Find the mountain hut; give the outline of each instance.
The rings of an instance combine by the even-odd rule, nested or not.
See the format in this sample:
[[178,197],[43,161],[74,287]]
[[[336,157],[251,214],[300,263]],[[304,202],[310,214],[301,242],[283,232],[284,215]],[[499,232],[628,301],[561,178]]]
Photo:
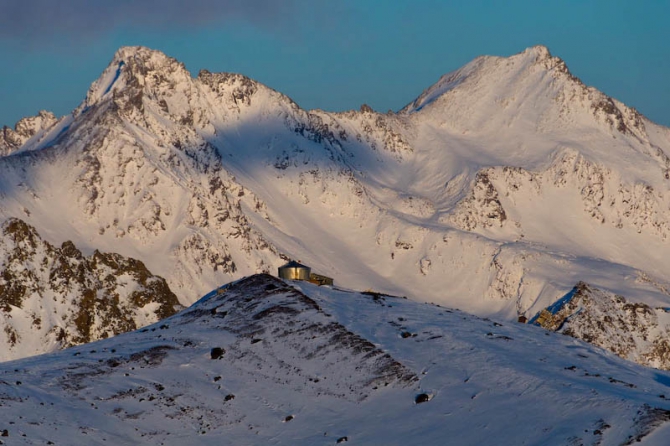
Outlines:
[[286,264],[278,268],[278,277],[282,279],[291,280],[304,280],[306,281],[310,279],[311,268],[301,264],[295,261],[291,261]]
[[320,286],[327,285],[333,286],[334,282],[332,278],[311,272],[311,268],[295,261],[291,261],[286,264],[278,268],[278,277],[287,280],[298,280],[311,282]]

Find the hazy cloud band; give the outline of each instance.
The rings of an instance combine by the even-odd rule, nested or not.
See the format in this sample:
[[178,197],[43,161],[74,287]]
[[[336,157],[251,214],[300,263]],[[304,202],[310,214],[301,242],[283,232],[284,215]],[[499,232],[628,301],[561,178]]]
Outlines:
[[290,22],[300,3],[308,7],[307,1],[303,0],[104,0],[10,0],[0,2],[0,38],[16,40],[27,43],[38,43],[54,38],[78,38],[95,37],[120,27],[129,26],[142,26],[161,29],[205,25],[230,20],[244,20],[257,26],[273,28]]

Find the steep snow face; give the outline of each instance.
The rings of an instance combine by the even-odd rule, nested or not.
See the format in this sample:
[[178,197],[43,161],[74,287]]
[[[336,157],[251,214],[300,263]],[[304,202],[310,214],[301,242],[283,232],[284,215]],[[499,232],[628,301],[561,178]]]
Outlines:
[[443,77],[412,103],[403,109],[400,113],[417,115],[417,119],[422,120],[418,115],[431,115],[431,123],[466,133],[486,133],[508,127],[518,131],[523,129],[552,134],[556,130],[564,130],[568,127],[586,127],[596,122],[603,131],[615,130],[641,139],[646,139],[645,125],[642,116],[634,110],[592,88],[585,85],[569,71],[564,61],[551,55],[546,47],[536,46],[508,58],[494,57],[480,57],[464,67]]
[[96,252],[87,258],[68,240],[58,248],[43,240],[33,227],[18,219],[10,219],[0,227],[0,362],[43,353],[108,337],[135,329],[172,315],[181,308],[176,297],[169,289],[164,279],[151,274],[141,262],[118,255]]
[[300,283],[286,283],[266,275],[256,275],[213,291],[184,312],[141,330],[56,353],[0,365],[0,430],[7,430],[8,440],[28,443],[83,444],[335,444],[349,442],[365,445],[408,444],[443,445],[446,437],[455,444],[488,444],[493,437],[498,444],[560,444],[619,445],[642,441],[653,445],[670,421],[670,403],[666,397],[670,375],[631,364],[586,343],[530,326],[494,322],[454,310],[376,293],[363,294]]
[[298,259],[351,288],[375,290],[448,304],[485,316],[515,319],[520,315],[532,316],[564,295],[580,280],[634,302],[670,308],[668,257],[670,131],[645,120],[637,112],[581,83],[545,47],[535,47],[508,58],[484,57],[443,78],[400,113],[379,114],[368,107],[344,113],[304,110],[284,95],[241,75],[203,71],[193,79],[178,61],[143,47],[121,48],[76,112],[55,125],[43,142],[0,160],[0,216],[24,218],[53,244],[72,239],[86,254],[98,249],[141,259],[151,271],[163,276],[185,305],[220,283],[259,272],[272,272],[288,258]]

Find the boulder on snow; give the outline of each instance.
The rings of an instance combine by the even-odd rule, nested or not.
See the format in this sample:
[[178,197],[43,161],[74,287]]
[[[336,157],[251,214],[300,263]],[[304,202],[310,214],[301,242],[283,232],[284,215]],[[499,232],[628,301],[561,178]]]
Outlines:
[[422,394],[418,394],[415,398],[415,404],[419,404],[430,401],[431,397],[429,394],[425,393],[420,393]]
[[214,347],[216,348],[212,348],[210,353],[211,357],[211,359],[220,359],[223,355],[225,352],[225,350],[223,348],[219,347]]

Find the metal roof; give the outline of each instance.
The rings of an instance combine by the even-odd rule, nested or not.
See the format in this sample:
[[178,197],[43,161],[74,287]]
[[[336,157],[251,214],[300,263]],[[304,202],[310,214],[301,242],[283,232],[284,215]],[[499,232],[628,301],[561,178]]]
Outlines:
[[306,266],[299,263],[295,261],[289,261],[288,263],[278,268],[281,268],[279,269],[288,268],[310,268]]

